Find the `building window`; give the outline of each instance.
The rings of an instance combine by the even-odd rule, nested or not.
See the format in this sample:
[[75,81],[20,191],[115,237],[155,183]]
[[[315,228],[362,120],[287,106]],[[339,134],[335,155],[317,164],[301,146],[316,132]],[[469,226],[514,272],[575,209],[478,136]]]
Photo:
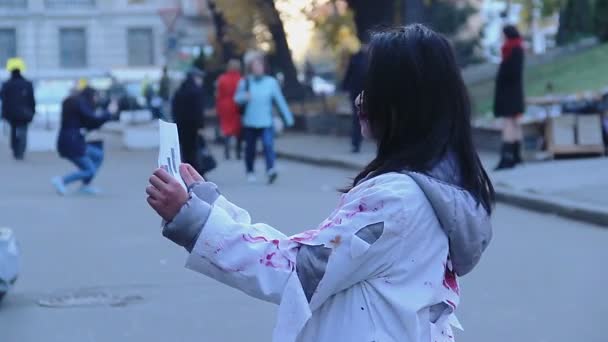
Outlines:
[[87,49],[86,32],[84,28],[61,28],[59,35],[60,66],[66,68],[79,68],[86,67],[87,63]]
[[15,57],[17,56],[16,37],[16,30],[11,28],[2,28],[0,31],[0,68],[3,68],[9,58]]
[[20,9],[27,8],[27,0],[0,0],[0,8],[7,9]]
[[128,62],[129,66],[149,66],[154,65],[154,51],[153,30],[150,28],[130,28],[127,32],[127,40]]
[[46,7],[49,8],[90,8],[95,6],[95,0],[45,0]]

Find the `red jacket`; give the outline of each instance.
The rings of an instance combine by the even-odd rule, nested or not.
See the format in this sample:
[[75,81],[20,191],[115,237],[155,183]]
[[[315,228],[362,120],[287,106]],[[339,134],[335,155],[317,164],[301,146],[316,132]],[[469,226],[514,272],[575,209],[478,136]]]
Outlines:
[[216,108],[222,132],[225,136],[234,136],[240,134],[241,126],[241,115],[238,106],[234,100],[234,96],[241,78],[241,74],[237,71],[228,71],[220,76],[217,83],[217,89]]

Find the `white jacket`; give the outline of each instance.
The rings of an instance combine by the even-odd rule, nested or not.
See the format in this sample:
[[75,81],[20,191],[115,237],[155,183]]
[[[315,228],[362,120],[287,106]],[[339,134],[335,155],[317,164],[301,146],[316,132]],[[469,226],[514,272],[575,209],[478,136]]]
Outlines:
[[[467,242],[466,249],[455,258],[469,263],[461,268],[465,274],[474,266],[490,238],[488,215],[465,191],[420,174],[389,173],[361,183],[342,197],[337,209],[316,229],[289,237],[266,224],[252,224],[249,213],[233,204],[222,196],[213,198],[203,186],[191,192],[191,199],[164,230],[187,231],[202,227],[187,261],[187,267],[260,299],[280,304],[273,338],[275,342],[307,341],[324,342],[453,341],[452,326],[460,326],[453,313],[459,302],[458,280],[451,261],[455,256],[449,244],[459,245],[458,239],[464,237]],[[464,230],[452,225],[460,215],[468,215],[464,222],[478,222]],[[444,203],[439,204],[429,201],[437,198]]]

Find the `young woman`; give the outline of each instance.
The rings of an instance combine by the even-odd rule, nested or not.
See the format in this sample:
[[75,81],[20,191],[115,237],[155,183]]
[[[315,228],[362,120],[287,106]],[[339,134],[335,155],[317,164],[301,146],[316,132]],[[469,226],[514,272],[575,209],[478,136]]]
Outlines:
[[375,141],[378,147],[377,156],[356,178],[331,215],[315,229],[290,237],[265,224],[252,224],[250,214],[220,195],[215,185],[206,182],[187,165],[182,165],[181,173],[190,190],[189,194],[164,171],[158,169],[150,179],[148,203],[165,219],[163,235],[190,251],[187,267],[241,290],[250,295],[280,305],[274,335],[275,342],[304,341],[332,342],[383,341],[453,341],[452,326],[460,326],[453,314],[459,302],[459,287],[457,277],[467,274],[474,268],[491,238],[490,216],[494,195],[493,189],[474,149],[471,136],[469,99],[449,42],[442,36],[420,24],[376,33],[371,38],[369,72],[364,92],[358,102],[363,135]]
[[505,41],[502,48],[502,61],[500,65],[496,81],[494,108],[495,116],[503,119],[503,130],[502,135],[503,143],[500,162],[496,168],[497,170],[511,168],[522,162],[521,155],[521,143],[523,136],[522,130],[518,120],[525,110],[523,81],[524,53],[522,39],[516,27],[509,25],[504,27],[503,31]]
[[276,79],[265,74],[264,55],[257,53],[250,53],[245,56],[245,62],[249,76],[240,81],[234,100],[239,104],[245,106],[245,111],[243,115],[243,137],[245,141],[245,158],[248,181],[255,182],[254,163],[257,150],[257,141],[261,139],[265,154],[268,183],[273,184],[278,175],[275,166],[273,113],[273,104],[276,104],[288,127],[292,126],[294,119]]

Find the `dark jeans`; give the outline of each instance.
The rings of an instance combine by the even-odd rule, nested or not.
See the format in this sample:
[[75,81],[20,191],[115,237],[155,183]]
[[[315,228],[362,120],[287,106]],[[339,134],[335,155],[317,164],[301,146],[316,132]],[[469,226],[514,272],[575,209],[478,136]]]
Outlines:
[[245,141],[246,147],[245,155],[246,169],[248,173],[252,173],[254,170],[254,165],[257,148],[257,141],[261,138],[264,150],[267,172],[274,168],[275,160],[276,158],[274,148],[274,128],[271,127],[267,128],[249,128],[247,127],[243,129],[243,136]]
[[73,173],[66,175],[63,179],[64,184],[67,185],[74,182],[82,181],[84,185],[90,184],[100,167],[102,163],[104,155],[103,149],[93,145],[87,145],[85,152],[85,155],[77,158],[69,158],[69,160],[77,166],[79,170]]
[[178,124],[178,130],[180,146],[182,158],[182,162],[192,165],[196,170],[200,171],[200,166],[198,165],[197,150],[198,128],[194,125],[185,123],[183,124]]
[[236,154],[236,158],[239,159],[241,158],[242,146],[243,139],[241,134],[238,136],[228,136],[224,137],[224,145],[225,149],[224,153],[226,159],[230,159],[231,155],[231,150],[236,140],[236,145],[234,146]]
[[361,131],[361,127],[360,122],[356,108],[353,105],[353,113],[352,117],[353,123],[352,122],[351,142],[352,146],[355,151],[359,151],[361,148],[362,141],[363,139]]
[[23,159],[25,153],[27,142],[27,136],[28,124],[24,123],[10,123],[11,129],[11,148],[13,152],[13,156],[17,159]]

